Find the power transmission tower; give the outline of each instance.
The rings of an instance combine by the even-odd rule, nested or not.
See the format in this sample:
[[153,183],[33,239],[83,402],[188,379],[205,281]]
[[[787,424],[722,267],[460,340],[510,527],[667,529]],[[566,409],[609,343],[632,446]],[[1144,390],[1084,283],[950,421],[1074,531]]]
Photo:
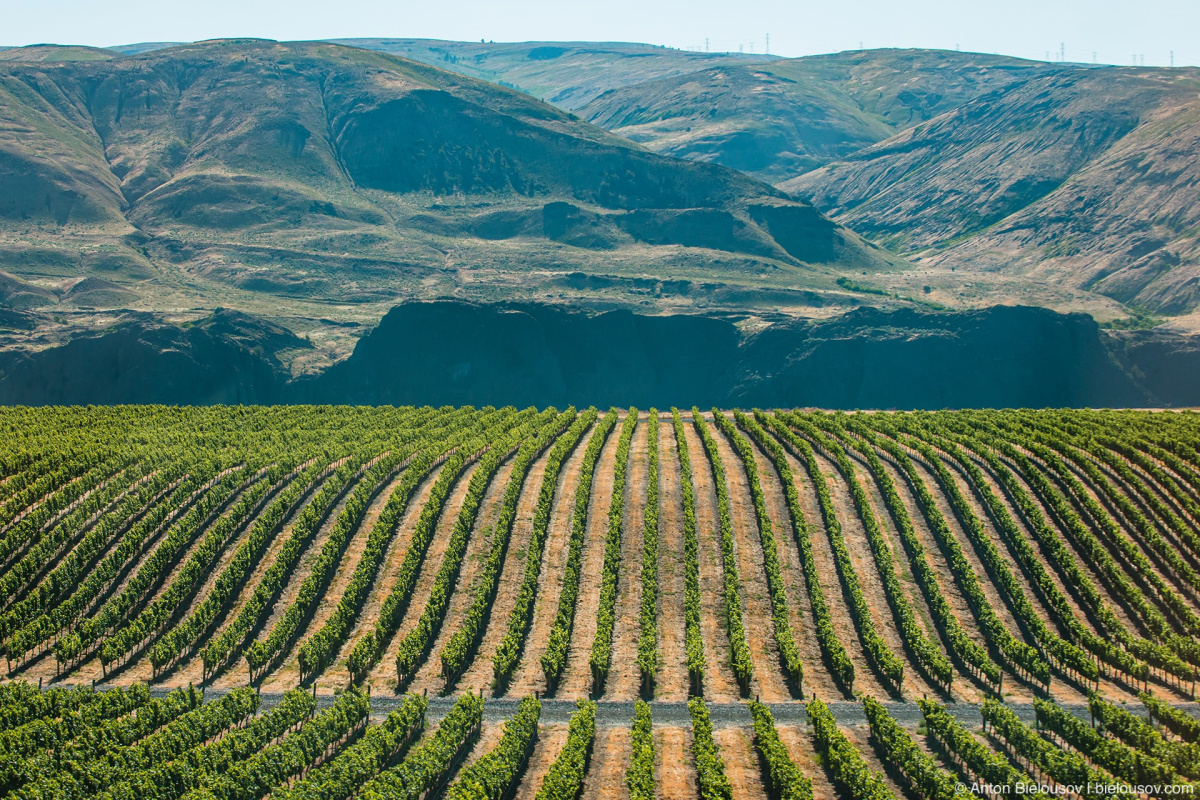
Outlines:
[[1170,51],[1169,61],[1170,67],[1174,68],[1174,55],[1173,51],[1174,50]]
[[709,52],[709,39],[707,36],[705,39],[705,53]]
[[770,37],[768,32],[765,36],[765,46],[764,53],[769,54],[770,50]]
[[1060,43],[1060,62],[1065,63],[1065,43]]

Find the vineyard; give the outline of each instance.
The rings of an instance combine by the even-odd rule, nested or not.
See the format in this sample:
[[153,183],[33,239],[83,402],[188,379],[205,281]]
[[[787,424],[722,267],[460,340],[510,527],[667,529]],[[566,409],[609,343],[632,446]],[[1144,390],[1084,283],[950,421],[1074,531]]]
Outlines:
[[151,407],[0,409],[0,639],[7,679],[0,682],[0,795],[21,798],[380,800],[387,798],[924,798],[1047,791],[1086,798],[1191,794],[1200,780],[1200,721],[1194,703],[1200,660],[1200,415],[1191,412],[997,411],[838,414],[784,411],[291,407]]

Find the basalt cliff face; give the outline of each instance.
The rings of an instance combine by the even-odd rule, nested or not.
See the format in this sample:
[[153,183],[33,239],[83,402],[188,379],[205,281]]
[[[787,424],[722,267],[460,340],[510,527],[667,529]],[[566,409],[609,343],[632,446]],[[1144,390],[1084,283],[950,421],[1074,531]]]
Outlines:
[[346,359],[321,373],[291,380],[279,365],[278,353],[308,345],[269,323],[226,310],[187,328],[149,319],[43,351],[0,354],[0,401],[9,403],[132,402],[211,403],[279,402],[395,404],[721,406],[814,406],[830,408],[905,408],[1089,406],[1179,406],[1200,404],[1200,344],[1190,338],[1140,332],[1113,337],[1088,318],[1017,306],[951,314],[863,309],[829,321],[796,321],[746,335],[730,320],[691,316],[651,317],[620,311],[593,315],[537,304],[483,305],[437,301],[395,307]]

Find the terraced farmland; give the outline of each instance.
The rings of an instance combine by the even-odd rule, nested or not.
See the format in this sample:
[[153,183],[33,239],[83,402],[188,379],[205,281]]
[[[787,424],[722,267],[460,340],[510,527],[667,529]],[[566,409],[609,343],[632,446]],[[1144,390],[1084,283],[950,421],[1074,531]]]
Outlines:
[[1200,415],[1188,412],[1038,411],[834,414],[784,411],[283,407],[231,408],[94,407],[0,410],[0,634],[9,680],[0,685],[0,793],[24,798],[611,797],[953,797],[959,784],[1075,786],[1160,787],[1136,793],[1167,796],[1200,779],[1200,723],[1192,714],[1200,635]]

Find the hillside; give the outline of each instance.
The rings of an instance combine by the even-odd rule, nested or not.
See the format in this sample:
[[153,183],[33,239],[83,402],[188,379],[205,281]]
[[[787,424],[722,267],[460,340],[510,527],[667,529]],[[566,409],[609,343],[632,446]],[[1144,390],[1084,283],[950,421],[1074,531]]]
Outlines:
[[1110,296],[1125,304],[1169,314],[1185,314],[1200,305],[1200,172],[1193,156],[1200,137],[1200,70],[1109,69],[1061,70],[1033,76],[996,93],[971,100],[933,120],[827,166],[781,184],[783,188],[807,198],[865,235],[940,271],[965,270],[982,283],[990,276],[1032,275]]
[[483,43],[417,39],[355,39],[331,40],[341,44],[390,53],[523,91],[570,111],[578,111],[600,94],[617,88],[684,74],[711,67],[771,62],[779,57],[760,54],[692,52],[645,44],[610,42],[547,42]]
[[845,270],[886,271],[899,262],[772,187],[729,169],[663,158],[524,94],[398,57],[330,44],[235,41],[199,43],[98,62],[16,63],[0,67],[0,270],[61,297],[59,312],[85,314],[92,305],[70,301],[69,286],[82,277],[103,278],[138,296],[114,305],[144,311],[233,308],[262,314],[336,340],[347,329],[315,321],[374,323],[394,302],[413,297],[457,296],[472,299],[583,297],[599,303],[720,304],[720,291],[742,292],[742,304],[771,303],[790,290],[804,306],[857,302],[834,282]]
[[1046,70],[1045,65],[1001,56],[926,50],[870,50],[782,60],[753,65],[735,64],[721,65],[610,90],[578,110],[583,118],[664,154],[731,166],[773,183],[784,181],[890,137],[983,94],[1002,89],[1029,74]]

